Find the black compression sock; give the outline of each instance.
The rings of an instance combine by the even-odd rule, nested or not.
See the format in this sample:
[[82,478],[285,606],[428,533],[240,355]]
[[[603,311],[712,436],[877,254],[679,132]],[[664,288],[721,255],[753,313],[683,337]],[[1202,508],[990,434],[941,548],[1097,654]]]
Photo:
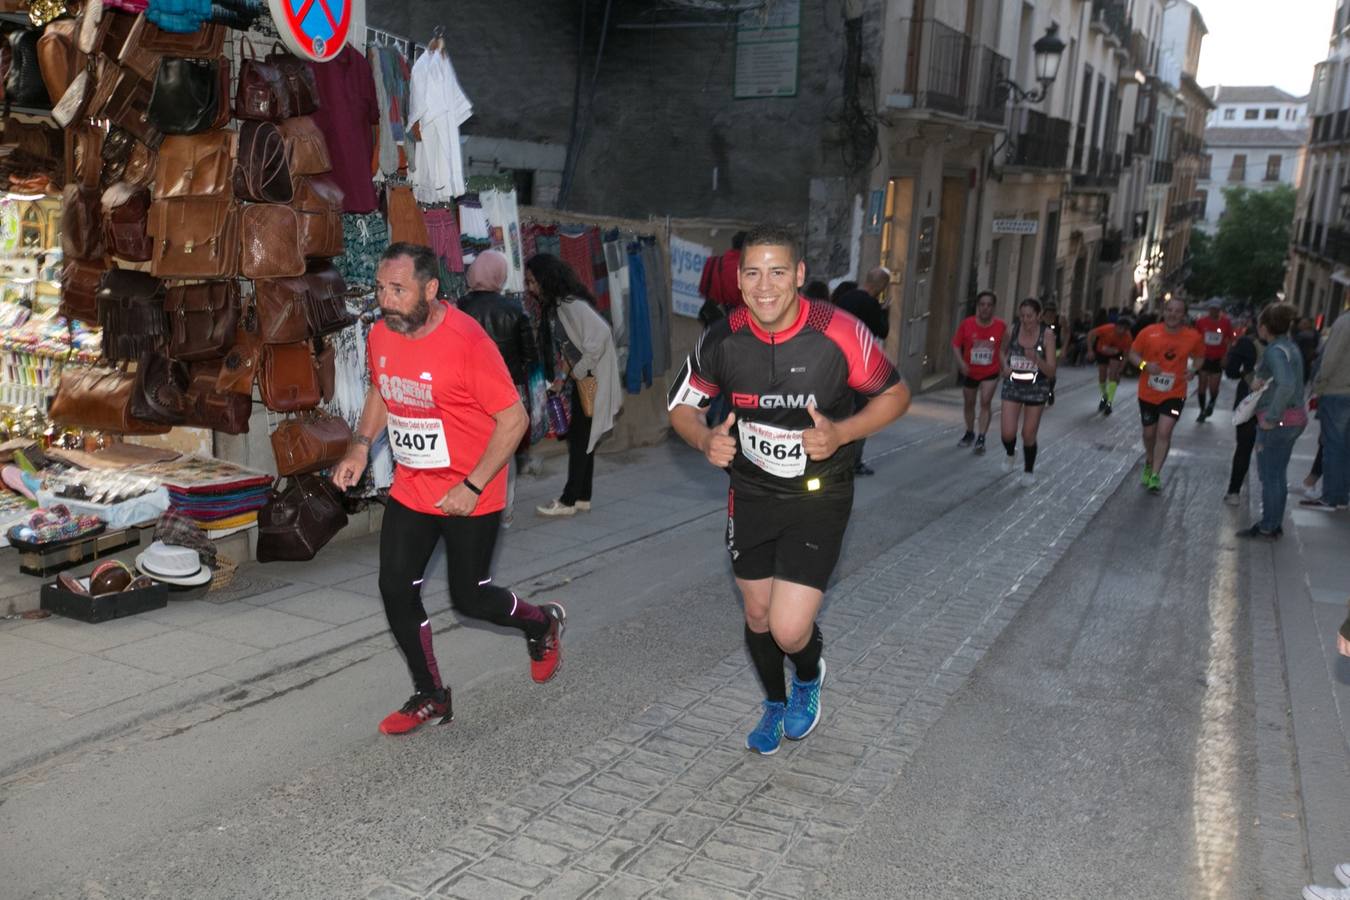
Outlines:
[[1023,446],[1024,458],[1024,471],[1028,473],[1034,472],[1035,461],[1037,456],[1038,446],[1034,444],[1027,444]]
[[796,676],[799,681],[808,682],[815,681],[819,676],[819,666],[823,645],[823,639],[818,626],[813,625],[813,632],[803,649],[789,655],[795,667]]
[[1012,440],[1002,440],[1002,443],[1007,455],[1010,457],[1014,456],[1016,451],[1016,439]]
[[769,632],[753,632],[747,624],[745,628],[745,640],[758,677],[768,700],[778,702],[786,702],[786,691],[784,667],[784,653]]

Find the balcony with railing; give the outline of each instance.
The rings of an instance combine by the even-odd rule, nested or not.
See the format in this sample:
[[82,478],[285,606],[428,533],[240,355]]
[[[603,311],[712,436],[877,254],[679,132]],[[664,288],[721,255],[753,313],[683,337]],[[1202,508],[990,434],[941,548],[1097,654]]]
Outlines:
[[1002,126],[1005,122],[1007,114],[1008,89],[1004,84],[1008,78],[1010,70],[1010,60],[988,47],[981,47],[978,51],[979,69],[979,82],[973,113],[975,119],[989,124]]
[[909,55],[906,67],[906,93],[913,97],[915,107],[961,116],[966,114],[970,92],[972,52],[970,38],[959,30],[934,19],[906,20],[909,31]]
[[1068,120],[1054,118],[1034,110],[1022,108],[1013,111],[1013,133],[1008,154],[1008,164],[1012,166],[1043,169],[1065,169],[1068,162],[1071,124]]
[[1146,35],[1141,30],[1134,30],[1131,35],[1129,45],[1131,62],[1135,68],[1149,74],[1154,67],[1153,54],[1153,46]]
[[1337,226],[1332,226],[1326,229],[1326,240],[1323,255],[1335,262],[1345,265],[1350,265],[1350,230]]
[[1074,169],[1072,181],[1075,188],[1097,188],[1114,187],[1118,184],[1123,165],[1122,154],[1092,146],[1086,153],[1086,167]]
[[1121,49],[1131,46],[1132,24],[1127,14],[1126,4],[1120,0],[1093,0],[1090,25],[1105,35],[1109,40],[1113,40]]
[[1157,184],[1165,184],[1170,183],[1173,179],[1173,174],[1174,166],[1172,162],[1164,160],[1158,160],[1153,163],[1152,183]]

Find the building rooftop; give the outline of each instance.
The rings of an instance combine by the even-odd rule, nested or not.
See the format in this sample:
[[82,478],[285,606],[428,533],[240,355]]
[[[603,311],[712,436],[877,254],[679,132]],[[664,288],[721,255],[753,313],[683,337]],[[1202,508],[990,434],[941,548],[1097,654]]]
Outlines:
[[1245,147],[1298,148],[1307,142],[1307,130],[1292,130],[1269,127],[1253,128],[1234,128],[1210,127],[1204,131],[1204,145],[1216,147]]
[[1296,103],[1307,101],[1307,96],[1298,97],[1290,94],[1272,85],[1254,86],[1239,86],[1217,85],[1204,88],[1204,92],[1213,102],[1220,103]]

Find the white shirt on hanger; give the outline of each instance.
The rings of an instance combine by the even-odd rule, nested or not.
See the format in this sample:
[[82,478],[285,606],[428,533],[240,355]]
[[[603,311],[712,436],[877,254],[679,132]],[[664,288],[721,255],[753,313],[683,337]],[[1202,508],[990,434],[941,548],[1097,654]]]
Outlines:
[[448,55],[442,52],[430,50],[421,54],[412,67],[410,91],[409,129],[415,124],[420,126],[421,143],[410,179],[417,201],[425,203],[449,201],[466,192],[466,181],[462,157],[459,127],[472,116],[472,104],[461,88]]

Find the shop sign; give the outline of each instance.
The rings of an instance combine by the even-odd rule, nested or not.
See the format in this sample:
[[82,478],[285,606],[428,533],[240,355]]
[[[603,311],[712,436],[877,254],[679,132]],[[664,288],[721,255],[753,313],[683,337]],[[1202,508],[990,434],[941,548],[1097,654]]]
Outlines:
[[288,49],[302,58],[320,62],[330,61],[339,54],[347,42],[353,19],[354,7],[366,0],[269,0],[270,10],[279,36]]
[[772,3],[760,4],[754,9],[741,12],[737,23],[734,86],[734,97],[738,99],[795,97],[798,92],[800,33],[800,0],[778,0]]
[[1036,235],[1038,231],[1038,219],[1006,219],[994,218],[992,230],[994,234]]
[[698,291],[704,265],[707,259],[714,255],[711,248],[671,235],[670,242],[671,277],[673,312],[677,315],[696,318],[704,300]]

